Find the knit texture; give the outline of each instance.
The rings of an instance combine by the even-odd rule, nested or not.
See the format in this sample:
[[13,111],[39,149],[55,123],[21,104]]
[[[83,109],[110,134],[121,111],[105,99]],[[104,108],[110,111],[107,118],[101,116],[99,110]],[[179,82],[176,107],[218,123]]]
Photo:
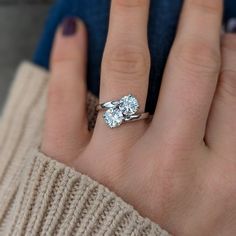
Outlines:
[[[40,235],[124,235],[157,235],[165,236],[169,234],[147,218],[143,218],[133,207],[126,203],[115,194],[110,191],[104,186],[72,169],[46,156],[38,150],[40,143],[45,111],[48,79],[48,72],[27,63],[21,65],[11,90],[9,98],[1,119],[0,128],[0,236],[29,235],[29,236]],[[95,110],[96,98],[89,95],[88,104],[90,128],[93,126],[96,115]]]

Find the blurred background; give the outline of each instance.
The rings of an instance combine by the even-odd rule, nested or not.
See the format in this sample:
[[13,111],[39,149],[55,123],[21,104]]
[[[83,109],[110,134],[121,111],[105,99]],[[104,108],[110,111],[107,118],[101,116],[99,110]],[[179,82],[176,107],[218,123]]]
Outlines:
[[31,59],[36,45],[39,39],[39,35],[41,34],[45,20],[50,4],[53,0],[0,0],[0,72],[0,114],[2,109],[8,90],[14,76],[17,67],[22,60],[27,59]]

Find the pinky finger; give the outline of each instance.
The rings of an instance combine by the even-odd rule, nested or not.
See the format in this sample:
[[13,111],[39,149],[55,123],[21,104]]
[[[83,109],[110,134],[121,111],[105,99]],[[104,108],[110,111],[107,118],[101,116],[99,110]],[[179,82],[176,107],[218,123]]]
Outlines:
[[219,151],[231,150],[234,154],[236,150],[236,126],[235,122],[236,112],[236,34],[225,34],[222,38],[222,65],[221,74],[218,85],[209,120],[206,135],[206,140],[210,148]]

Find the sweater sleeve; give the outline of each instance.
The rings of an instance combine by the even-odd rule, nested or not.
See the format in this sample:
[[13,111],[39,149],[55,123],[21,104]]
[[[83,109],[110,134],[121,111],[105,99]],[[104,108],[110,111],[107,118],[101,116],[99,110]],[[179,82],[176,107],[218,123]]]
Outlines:
[[56,161],[40,152],[37,147],[39,146],[46,102],[45,96],[47,88],[48,75],[45,71],[30,64],[26,63],[21,66],[18,72],[0,123],[0,202],[0,235],[8,236],[13,235],[27,235],[31,236],[38,235],[137,235],[150,235],[165,236],[169,234],[150,220],[141,216],[132,206],[126,203],[114,193],[99,183],[67,166]]

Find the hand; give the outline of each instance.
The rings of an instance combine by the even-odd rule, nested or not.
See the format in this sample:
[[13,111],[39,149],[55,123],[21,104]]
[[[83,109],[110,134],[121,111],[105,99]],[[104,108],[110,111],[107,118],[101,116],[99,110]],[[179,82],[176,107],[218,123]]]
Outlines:
[[[139,121],[123,125],[115,130],[107,127],[102,117],[103,111],[99,113],[94,131],[89,133],[86,109],[86,30],[82,22],[77,21],[77,32],[75,23],[71,20],[58,29],[51,62],[51,76],[44,134],[41,147],[43,152],[104,184],[137,209],[142,215],[150,218],[175,235],[218,235],[231,236],[236,234],[236,154],[236,36],[227,34],[220,37],[223,5],[223,0],[185,0],[177,34],[167,64],[156,110],[152,122]],[[101,79],[100,102],[110,101],[131,93],[137,97],[140,103],[140,112],[144,111],[148,85],[150,59],[147,41],[147,28],[149,0],[112,0],[109,31],[102,64]]]

